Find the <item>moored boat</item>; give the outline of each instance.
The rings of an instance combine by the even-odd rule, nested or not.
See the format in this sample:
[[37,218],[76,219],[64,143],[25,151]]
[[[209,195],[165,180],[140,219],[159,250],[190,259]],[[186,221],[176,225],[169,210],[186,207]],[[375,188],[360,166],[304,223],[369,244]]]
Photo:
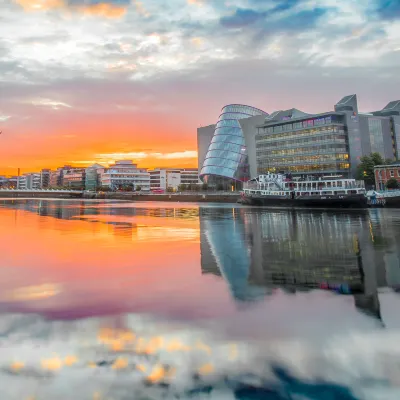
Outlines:
[[365,182],[339,176],[328,176],[316,178],[300,179],[302,178],[292,178],[290,174],[277,174],[269,173],[265,175],[260,175],[256,178],[246,183],[241,194],[241,203],[251,205],[291,207],[305,207],[364,208],[368,206],[364,183]]

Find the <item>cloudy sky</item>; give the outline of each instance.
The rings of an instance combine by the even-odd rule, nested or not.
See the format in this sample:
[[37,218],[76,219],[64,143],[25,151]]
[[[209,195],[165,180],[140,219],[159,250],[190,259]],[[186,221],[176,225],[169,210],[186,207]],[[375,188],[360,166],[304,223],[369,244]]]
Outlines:
[[358,93],[360,110],[367,111],[383,108],[389,101],[400,98],[400,2],[396,0],[12,0],[0,0],[0,131],[0,173],[11,174],[19,167],[25,172],[65,164],[86,165],[95,161],[104,163],[119,158],[132,158],[144,167],[196,165],[196,128],[216,122],[222,106],[228,103],[246,103],[270,112],[281,109],[295,107],[307,112],[328,111],[344,95]]

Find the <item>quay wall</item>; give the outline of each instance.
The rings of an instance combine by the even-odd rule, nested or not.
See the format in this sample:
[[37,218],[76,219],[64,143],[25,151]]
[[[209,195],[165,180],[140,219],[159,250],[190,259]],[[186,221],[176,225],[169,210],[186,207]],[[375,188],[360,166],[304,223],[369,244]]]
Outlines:
[[180,202],[198,202],[203,203],[207,202],[224,203],[236,203],[240,197],[239,194],[202,193],[186,194],[146,194],[124,193],[65,193],[43,192],[33,192],[25,191],[21,192],[15,191],[0,191],[0,198],[43,198],[41,199],[61,198],[70,199],[68,198],[97,199],[101,199],[135,201],[139,201]]
[[106,193],[102,194],[90,195],[85,194],[83,198],[108,199],[113,199],[135,201],[147,201],[174,202],[205,202],[228,203],[236,203],[240,197],[239,194],[210,194],[206,193],[186,194],[137,194]]

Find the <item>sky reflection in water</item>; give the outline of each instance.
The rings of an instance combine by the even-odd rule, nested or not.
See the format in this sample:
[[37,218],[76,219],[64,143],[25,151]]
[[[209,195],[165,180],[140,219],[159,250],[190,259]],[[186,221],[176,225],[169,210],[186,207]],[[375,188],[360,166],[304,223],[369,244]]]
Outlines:
[[[64,392],[60,389],[67,381],[79,391],[81,398],[124,398],[160,398],[160,390],[191,396],[213,396],[217,398],[289,398],[295,393],[314,400],[328,390],[336,398],[380,398],[373,395],[396,396],[400,377],[395,346],[399,326],[397,289],[400,285],[400,253],[396,245],[400,235],[400,210],[371,210],[363,212],[343,212],[271,210],[226,206],[200,206],[192,204],[116,203],[71,201],[0,200],[0,303],[1,375],[10,382],[6,400],[34,395],[46,399]],[[152,384],[164,383],[164,388],[142,385],[145,379]],[[118,390],[109,387],[118,380]],[[21,389],[21,379],[27,384]]]

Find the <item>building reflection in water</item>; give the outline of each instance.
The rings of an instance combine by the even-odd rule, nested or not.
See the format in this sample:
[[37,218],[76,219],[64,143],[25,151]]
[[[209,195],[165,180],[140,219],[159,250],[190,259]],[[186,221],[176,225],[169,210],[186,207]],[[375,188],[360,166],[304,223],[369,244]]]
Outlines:
[[[277,289],[292,292],[316,289],[329,290],[342,294],[352,295],[356,306],[359,310],[381,319],[378,295],[378,288],[387,286],[388,270],[399,272],[399,256],[388,255],[387,247],[393,244],[384,237],[378,223],[372,224],[368,211],[351,213],[299,210],[257,210],[248,208],[214,209],[200,208],[201,250],[202,273],[212,273],[225,279],[234,298],[239,301],[261,298]],[[377,239],[386,245],[380,247],[376,246]],[[393,278],[396,274],[392,272],[390,285],[395,283]],[[398,274],[397,279],[396,285],[400,282]]]

